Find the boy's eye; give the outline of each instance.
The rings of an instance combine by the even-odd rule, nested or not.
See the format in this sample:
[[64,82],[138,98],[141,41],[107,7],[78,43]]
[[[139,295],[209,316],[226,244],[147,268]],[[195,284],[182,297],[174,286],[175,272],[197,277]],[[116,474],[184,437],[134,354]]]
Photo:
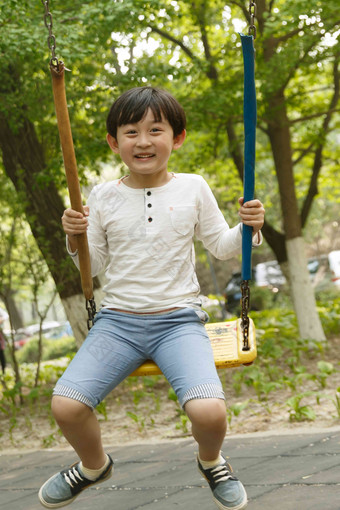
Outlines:
[[151,129],[151,132],[159,132],[162,130],[160,128],[156,127],[155,127]]

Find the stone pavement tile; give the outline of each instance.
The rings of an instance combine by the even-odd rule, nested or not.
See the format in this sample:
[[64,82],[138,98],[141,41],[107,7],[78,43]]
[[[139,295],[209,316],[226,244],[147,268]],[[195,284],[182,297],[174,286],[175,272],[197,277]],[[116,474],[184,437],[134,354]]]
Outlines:
[[244,483],[255,484],[260,484],[265,483],[270,484],[285,484],[293,482],[303,483],[303,477],[308,475],[315,474],[314,483],[318,483],[318,474],[324,470],[335,469],[339,470],[340,456],[320,456],[316,459],[312,458],[307,462],[305,457],[282,457],[263,459],[257,463],[256,467],[253,466],[249,468],[246,467],[239,472],[242,473],[242,479]]
[[299,454],[313,455],[322,454],[326,453],[335,454],[335,453],[340,454],[340,433],[335,434],[331,434],[324,437],[317,438],[313,441],[310,441],[306,447],[299,450]]
[[[182,486],[175,488],[171,487],[157,488],[157,489],[150,487],[146,489],[134,490],[136,489],[122,489],[114,490],[109,494],[105,491],[98,500],[101,510],[117,509],[122,510],[137,510],[141,509],[168,510],[175,508],[181,508],[187,510],[195,510],[199,509],[210,510],[217,510],[212,498],[210,489],[206,487],[198,487]],[[95,501],[96,500],[92,499],[92,505],[87,506],[87,503],[83,495],[81,502],[82,504],[80,508],[87,510],[93,510]]]
[[136,487],[143,485],[151,485],[155,487],[160,487],[168,485],[175,486],[186,484],[187,485],[196,485],[200,483],[201,476],[198,471],[195,459],[190,461],[174,462],[169,463],[164,461],[141,463],[128,463],[115,465],[115,472],[113,476],[113,483],[119,487],[123,487],[129,485]]
[[[302,510],[340,510],[340,459],[339,448],[340,434],[322,434],[311,435],[259,437],[227,438],[224,450],[229,456],[235,472],[245,485],[250,499],[249,510]],[[107,448],[115,459],[115,473],[111,479],[84,492],[72,505],[72,509],[92,510],[97,507],[101,510],[166,510],[174,508],[189,510],[214,510],[215,506],[207,483],[198,473],[195,460],[196,444],[192,439],[151,445],[131,445]],[[51,475],[76,461],[73,451],[56,451],[52,450],[11,455],[0,455],[0,510],[43,510],[37,498],[39,487]]]
[[[29,453],[18,456],[7,455],[5,459],[1,459],[0,484],[0,488],[14,489],[18,489],[18,479],[20,479],[20,486],[24,489],[29,488],[37,484],[41,485],[44,481],[55,473],[66,467],[74,462],[76,458],[75,454],[71,452],[66,454],[60,452],[57,454],[43,451],[39,452]],[[32,485],[33,479],[35,483]]]
[[104,449],[111,455],[114,460],[125,461],[123,460],[148,461],[157,458],[166,458],[170,460],[175,458],[192,457],[197,450],[197,446],[194,440],[184,440],[171,442],[171,448],[169,448],[169,442],[150,445],[143,445],[143,447],[137,444],[135,445],[127,445],[123,447],[108,446]]
[[0,453],[0,477],[2,472],[11,469],[17,469],[18,466],[22,466],[24,458],[26,463],[32,466],[37,464],[42,465],[46,465],[56,463],[61,459],[65,457],[65,452],[55,452],[47,450],[28,452],[21,454],[9,454],[5,455]]
[[339,490],[339,486],[297,486],[287,485],[260,496],[250,500],[247,508],[250,510],[271,510],[275,508],[279,510],[339,510],[340,506]]
[[[102,484],[96,488],[92,488],[86,491],[75,500],[69,508],[73,510],[93,510],[97,508],[101,510],[137,510],[141,509],[148,510],[169,510],[175,508],[181,508],[187,510],[195,510],[199,509],[210,510],[217,509],[212,499],[210,490],[206,487],[182,487],[170,488],[172,487],[137,489],[132,488],[118,489],[110,488]],[[37,490],[31,491],[13,491],[12,497],[6,500],[2,498],[0,493],[1,510],[43,510],[44,507],[39,503],[37,496]]]
[[[269,485],[271,484],[255,485],[250,485],[246,483],[245,484],[245,488],[248,496],[248,500],[251,501],[256,500],[265,495],[266,494],[275,493],[275,491],[281,486],[277,484]],[[284,510],[286,509],[281,509],[281,507],[277,505],[277,510]],[[250,509],[252,508],[250,505]],[[303,509],[298,509],[301,510]]]
[[306,485],[323,484],[339,484],[339,510],[340,508],[340,459],[339,457],[337,465],[334,466],[328,469],[324,469],[320,472],[315,473],[310,475],[308,474],[303,477],[303,480]]
[[[171,494],[165,499],[159,500],[152,506],[152,510],[173,510],[174,508],[177,510],[216,510],[217,508],[213,501],[210,489],[206,487],[198,488],[197,487],[193,488],[185,487],[178,491]],[[136,507],[136,510],[138,509],[141,507]]]
[[172,489],[166,488],[151,488],[138,490],[134,489],[107,489],[101,486],[97,489],[91,489],[81,494],[72,505],[72,510],[93,510],[97,508],[101,510],[133,510],[139,508],[149,509],[150,507],[156,510],[163,508],[170,508],[170,506],[166,507],[167,502],[172,495],[182,490],[181,488]]
[[274,455],[293,454],[299,453],[304,454],[332,452],[336,450],[340,452],[340,433],[335,434],[325,433],[319,435],[314,443],[311,442],[310,435],[306,434],[283,435],[283,436],[258,437],[254,436],[246,438],[237,436],[230,438],[226,437],[223,447],[224,454],[230,456],[237,456],[238,458],[247,457],[266,457]]
[[0,490],[0,506],[1,510],[15,510],[13,509],[19,510],[24,509],[26,510],[26,506],[28,499],[34,499],[36,505],[37,500],[36,497],[37,492],[35,489],[25,490]]

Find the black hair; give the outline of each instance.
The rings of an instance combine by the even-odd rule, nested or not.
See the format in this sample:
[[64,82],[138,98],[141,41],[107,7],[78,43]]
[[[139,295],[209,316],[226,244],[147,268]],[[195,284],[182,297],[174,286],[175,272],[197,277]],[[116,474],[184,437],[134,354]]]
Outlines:
[[107,131],[112,137],[117,138],[117,128],[123,125],[140,122],[148,112],[146,111],[150,108],[155,117],[156,122],[160,122],[163,116],[169,123],[173,129],[174,137],[178,136],[186,128],[186,118],[185,113],[182,107],[174,97],[168,91],[153,87],[146,86],[144,87],[137,87],[129,90],[122,94],[112,105],[108,115],[106,123]]

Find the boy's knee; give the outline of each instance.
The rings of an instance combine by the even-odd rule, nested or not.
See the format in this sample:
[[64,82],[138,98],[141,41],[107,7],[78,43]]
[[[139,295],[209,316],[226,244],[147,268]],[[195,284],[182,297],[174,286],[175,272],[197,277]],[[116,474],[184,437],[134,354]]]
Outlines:
[[188,402],[185,406],[185,410],[187,413],[189,418],[194,425],[210,429],[224,429],[227,423],[226,408],[224,400],[220,399],[196,399]]
[[67,423],[76,422],[84,419],[89,413],[93,413],[91,409],[83,403],[76,400],[61,396],[53,396],[51,406],[52,411],[53,415],[58,423]]

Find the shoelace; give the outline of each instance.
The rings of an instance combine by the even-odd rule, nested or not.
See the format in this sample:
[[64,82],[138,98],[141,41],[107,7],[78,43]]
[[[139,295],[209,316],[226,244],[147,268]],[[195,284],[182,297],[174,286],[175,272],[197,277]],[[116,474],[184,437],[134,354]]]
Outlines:
[[234,479],[233,475],[231,473],[226,465],[220,465],[211,470],[211,471],[216,483],[230,479]]
[[77,467],[73,467],[68,470],[68,472],[64,473],[64,477],[66,482],[73,488],[75,486],[72,484],[77,484],[80,482],[78,481],[83,481],[83,479],[80,474],[76,468]]

